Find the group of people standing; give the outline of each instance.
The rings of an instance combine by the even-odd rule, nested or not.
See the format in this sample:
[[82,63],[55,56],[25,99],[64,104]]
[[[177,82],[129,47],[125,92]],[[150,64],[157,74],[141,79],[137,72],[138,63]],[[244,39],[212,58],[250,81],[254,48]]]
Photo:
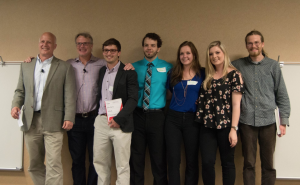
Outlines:
[[[56,37],[48,32],[42,35],[39,42],[40,53],[31,62],[31,58],[21,65],[19,81],[13,100],[11,114],[13,118],[18,119],[22,106],[24,126],[20,129],[25,132],[25,141],[29,154],[30,161],[29,172],[35,184],[63,184],[61,154],[63,130],[67,130],[70,153],[73,161],[72,170],[74,185],[110,184],[111,160],[113,149],[116,162],[117,176],[116,184],[144,185],[145,153],[148,146],[154,185],[180,185],[181,144],[183,140],[186,156],[185,185],[197,185],[199,180],[198,153],[200,147],[202,170],[202,178],[205,185],[215,185],[215,164],[217,147],[220,151],[223,185],[234,185],[235,179],[234,151],[238,140],[238,132],[240,130],[244,160],[244,185],[254,185],[257,140],[259,143],[262,166],[262,185],[275,184],[276,172],[273,166],[273,154],[275,149],[276,131],[274,109],[279,106],[281,121],[281,136],[285,135],[290,111],[289,98],[278,62],[268,58],[264,48],[264,37],[259,31],[253,30],[246,35],[245,44],[250,56],[231,62],[223,42],[215,41],[209,44],[206,53],[205,70],[200,64],[198,52],[192,41],[185,41],[179,46],[175,66],[157,57],[162,45],[162,39],[155,33],[147,33],[142,41],[145,59],[124,65],[119,59],[121,52],[121,45],[118,40],[112,38],[104,42],[102,46],[104,60],[92,56],[93,38],[89,33],[80,33],[74,38],[79,57],[64,62],[54,57],[53,52],[56,47]],[[108,120],[104,101],[122,98],[123,109],[112,119]],[[90,165],[87,179],[85,169],[85,159],[86,147],[88,151]],[[167,99],[171,100],[167,114],[163,114]],[[46,167],[44,164],[46,154]]]

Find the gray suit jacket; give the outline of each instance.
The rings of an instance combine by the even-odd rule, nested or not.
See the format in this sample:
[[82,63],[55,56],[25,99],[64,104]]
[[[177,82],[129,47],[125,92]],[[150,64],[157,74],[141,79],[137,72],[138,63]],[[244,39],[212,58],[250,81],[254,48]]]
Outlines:
[[[44,89],[41,106],[41,112],[43,128],[46,131],[61,131],[63,122],[67,120],[74,123],[75,119],[76,107],[76,88],[74,72],[73,68],[70,64],[63,61],[55,57],[54,57],[52,61],[50,69]],[[20,72],[18,84],[16,89],[12,103],[12,108],[17,107],[21,108],[22,105],[24,105],[23,110],[23,115],[22,119],[24,126],[20,127],[22,131],[28,131],[31,125],[34,112],[34,73],[36,62],[36,58],[30,63],[22,63],[20,67]]]

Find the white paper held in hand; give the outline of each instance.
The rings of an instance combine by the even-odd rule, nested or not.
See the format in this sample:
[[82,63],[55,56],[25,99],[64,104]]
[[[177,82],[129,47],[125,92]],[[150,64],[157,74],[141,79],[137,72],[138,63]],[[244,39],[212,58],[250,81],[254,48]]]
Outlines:
[[277,135],[281,135],[280,127],[279,127],[281,123],[280,116],[280,112],[278,107],[276,107],[275,111],[274,109],[275,117],[277,131]]
[[107,117],[108,121],[109,121],[114,117],[121,111],[123,107],[122,103],[122,99],[120,98],[118,99],[111,100],[105,101],[105,102]]
[[22,118],[23,116],[23,106],[22,106],[19,113],[18,125],[19,127],[23,126]]

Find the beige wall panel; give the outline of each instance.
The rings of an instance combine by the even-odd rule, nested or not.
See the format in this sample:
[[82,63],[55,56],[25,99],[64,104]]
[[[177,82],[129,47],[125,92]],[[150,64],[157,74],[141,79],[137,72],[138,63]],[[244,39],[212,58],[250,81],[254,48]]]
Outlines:
[[[265,48],[271,58],[277,59],[280,54],[280,61],[300,61],[299,47],[300,43],[300,26],[299,22],[300,12],[300,0],[254,0],[250,1],[232,0],[225,1],[221,0],[212,1],[194,0],[187,1],[171,0],[159,0],[145,1],[129,0],[125,1],[117,0],[88,0],[84,1],[74,0],[61,1],[57,0],[47,1],[31,0],[26,1],[18,0],[0,0],[0,55],[6,61],[17,61],[22,60],[29,56],[36,56],[38,52],[38,39],[43,32],[48,31],[53,32],[57,37],[58,46],[54,55],[65,60],[76,57],[77,53],[75,48],[74,37],[78,32],[87,31],[91,33],[94,38],[94,45],[93,52],[95,56],[102,57],[101,46],[104,41],[112,37],[118,39],[122,45],[122,53],[120,59],[124,62],[134,62],[143,58],[141,43],[143,36],[148,32],[156,32],[163,38],[163,45],[158,57],[174,63],[176,59],[177,48],[184,40],[192,40],[198,49],[202,65],[204,65],[205,53],[208,44],[215,40],[220,40],[226,45],[231,58],[233,60],[247,55],[244,40],[245,35],[254,28],[260,31],[265,35]],[[29,163],[27,151],[25,147],[24,156],[24,172],[0,172],[0,185],[32,185],[27,169]],[[64,185],[72,185],[71,160],[67,145],[67,138],[65,134],[62,155],[64,171]],[[236,185],[242,184],[242,172],[243,160],[241,152],[241,144],[239,143],[236,149],[236,166],[237,170]],[[151,184],[152,176],[150,167],[149,156],[147,156],[146,171],[146,184]],[[221,184],[221,169],[219,155],[216,164],[216,184]],[[277,180],[276,185],[298,185],[300,181],[282,181]],[[260,163],[259,158],[256,165],[257,175],[256,183],[260,185]],[[185,162],[183,149],[182,151],[183,159],[181,173],[183,177]],[[116,177],[115,168],[113,168],[112,183]],[[199,184],[202,184],[201,174]]]

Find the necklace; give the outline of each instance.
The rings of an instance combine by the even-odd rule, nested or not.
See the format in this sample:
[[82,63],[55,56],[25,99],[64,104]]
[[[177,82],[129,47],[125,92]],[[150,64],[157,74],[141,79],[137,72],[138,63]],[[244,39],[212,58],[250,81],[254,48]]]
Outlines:
[[[184,97],[181,101],[179,98],[177,98],[175,91],[173,86],[173,92],[175,101],[178,106],[180,106],[184,105],[186,98],[188,87],[188,81],[189,81],[193,80],[191,79],[187,81],[187,85],[184,87],[183,83],[182,82],[181,80],[181,84],[182,86]],[[181,102],[183,103],[180,103]]]

